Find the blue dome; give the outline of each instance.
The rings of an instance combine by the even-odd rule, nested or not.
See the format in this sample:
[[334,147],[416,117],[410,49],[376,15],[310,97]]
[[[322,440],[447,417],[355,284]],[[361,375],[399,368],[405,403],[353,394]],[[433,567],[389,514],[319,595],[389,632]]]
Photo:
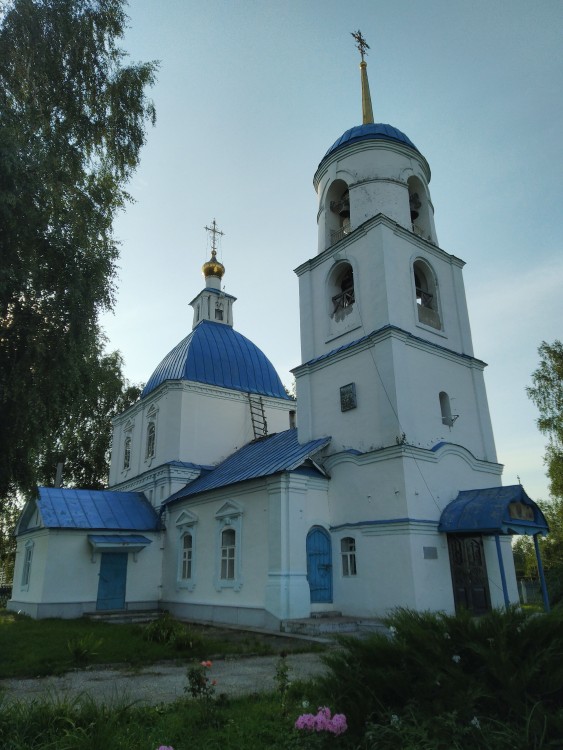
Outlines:
[[150,378],[142,392],[141,398],[145,397],[167,380],[187,380],[267,396],[282,398],[288,398],[282,383],[273,366],[261,350],[250,341],[227,325],[204,320],[163,359]]
[[356,126],[346,131],[328,150],[323,158],[323,160],[331,154],[352,143],[365,140],[387,140],[401,143],[413,149],[418,152],[418,149],[406,135],[396,128],[390,125],[381,123],[371,123],[358,126]]

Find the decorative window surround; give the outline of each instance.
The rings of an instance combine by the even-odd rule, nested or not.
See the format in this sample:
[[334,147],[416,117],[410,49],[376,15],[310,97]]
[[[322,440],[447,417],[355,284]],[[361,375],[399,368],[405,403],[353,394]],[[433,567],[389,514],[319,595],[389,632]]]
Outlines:
[[243,584],[241,569],[242,523],[243,510],[241,504],[229,499],[215,514],[216,524],[216,553],[215,576],[215,587],[217,591],[227,588],[231,588],[235,591],[240,591]]

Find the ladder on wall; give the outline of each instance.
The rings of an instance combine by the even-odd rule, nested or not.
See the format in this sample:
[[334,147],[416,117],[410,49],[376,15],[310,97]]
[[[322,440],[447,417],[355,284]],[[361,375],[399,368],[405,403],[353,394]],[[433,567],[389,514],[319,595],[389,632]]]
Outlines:
[[248,393],[251,420],[255,439],[263,436],[268,435],[267,424],[262,396],[259,396],[255,394]]

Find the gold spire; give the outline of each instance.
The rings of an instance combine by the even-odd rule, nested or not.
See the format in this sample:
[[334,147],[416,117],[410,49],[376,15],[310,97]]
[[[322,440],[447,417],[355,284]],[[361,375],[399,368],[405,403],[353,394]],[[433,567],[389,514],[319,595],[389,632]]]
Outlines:
[[363,124],[367,124],[374,123],[373,113],[367,73],[367,64],[363,56],[368,55],[366,50],[370,48],[366,41],[363,37],[360,30],[356,32],[350,32],[356,41],[356,45],[361,55],[360,69],[361,75],[362,106]]
[[217,236],[224,236],[224,233],[218,229],[214,218],[211,227],[205,226],[205,228],[211,235],[211,259],[202,265],[202,272],[206,279],[210,276],[214,276],[220,279],[222,278],[225,272],[225,268],[216,257]]

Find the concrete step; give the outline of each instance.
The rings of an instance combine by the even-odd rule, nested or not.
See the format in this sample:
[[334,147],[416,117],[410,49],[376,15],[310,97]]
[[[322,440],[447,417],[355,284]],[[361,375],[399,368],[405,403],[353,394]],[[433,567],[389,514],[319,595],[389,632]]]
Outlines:
[[84,613],[83,617],[92,621],[98,621],[113,623],[145,623],[153,621],[162,616],[165,612],[158,610],[115,610],[113,611],[99,611],[88,613]]
[[329,637],[341,634],[356,634],[360,636],[375,632],[388,633],[388,629],[380,620],[367,618],[358,618],[343,616],[339,613],[314,613],[311,617],[300,619],[282,621],[280,626],[281,632],[308,636],[322,636]]

